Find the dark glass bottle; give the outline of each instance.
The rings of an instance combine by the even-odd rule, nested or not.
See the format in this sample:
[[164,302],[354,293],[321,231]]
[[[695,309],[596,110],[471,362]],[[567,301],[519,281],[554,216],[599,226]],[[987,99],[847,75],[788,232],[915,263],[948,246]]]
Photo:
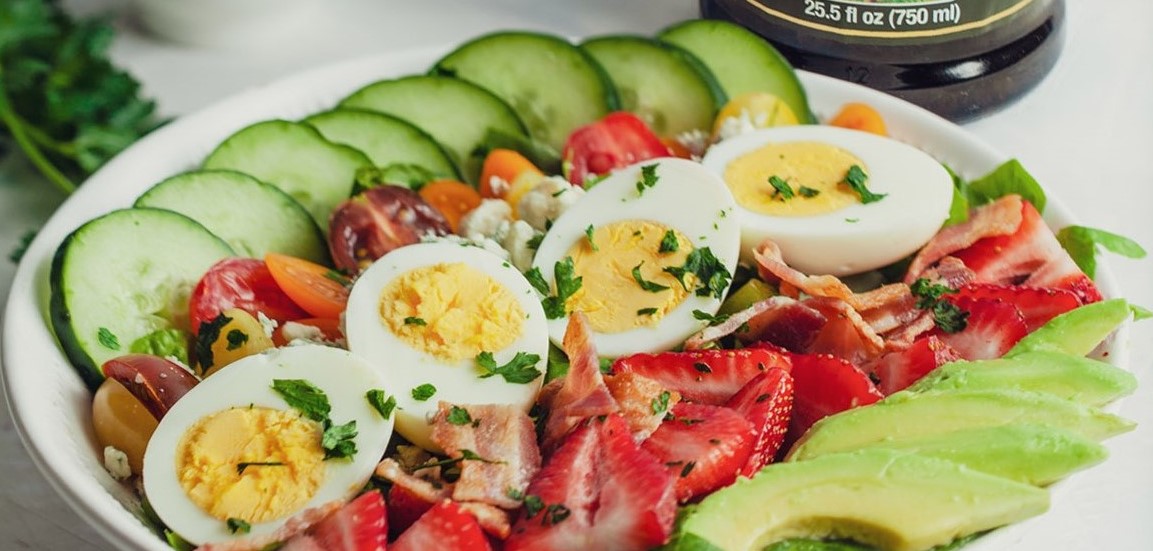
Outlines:
[[892,94],[925,107],[958,123],[988,114],[1022,96],[1047,74],[1057,60],[1063,42],[1064,0],[700,0],[701,16],[738,22],[770,40],[795,67],[863,84]]

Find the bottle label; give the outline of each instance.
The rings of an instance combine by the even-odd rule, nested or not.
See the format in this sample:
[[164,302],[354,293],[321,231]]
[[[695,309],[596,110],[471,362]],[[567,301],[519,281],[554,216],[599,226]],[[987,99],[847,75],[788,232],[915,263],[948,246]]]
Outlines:
[[1023,9],[1035,0],[744,0],[752,7],[772,17],[817,30],[847,36],[894,39],[940,36],[979,30],[1009,17]]

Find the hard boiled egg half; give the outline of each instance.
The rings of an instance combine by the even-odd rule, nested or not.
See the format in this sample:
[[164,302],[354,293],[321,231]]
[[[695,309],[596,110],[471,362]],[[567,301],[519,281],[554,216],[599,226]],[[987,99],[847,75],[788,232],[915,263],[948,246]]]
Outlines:
[[345,311],[345,330],[349,349],[373,362],[397,392],[396,430],[415,445],[438,452],[429,437],[429,421],[441,400],[454,404],[511,404],[529,410],[543,381],[543,368],[548,349],[548,332],[539,298],[524,276],[512,264],[481,248],[448,242],[416,244],[398,248],[377,260],[356,279]]
[[[394,425],[372,405],[366,395],[369,390],[385,390],[383,378],[373,366],[347,351],[313,344],[277,349],[240,359],[195,386],[165,414],[148,444],[144,459],[143,478],[145,496],[164,523],[185,539],[196,544],[271,534],[298,512],[333,501],[348,499],[363,488],[383,454]],[[350,456],[328,458],[322,442],[327,429],[322,419],[344,429],[341,440],[350,440],[356,449]]]
[[580,311],[587,317],[593,343],[601,356],[616,357],[638,352],[652,352],[672,349],[705,325],[707,317],[716,314],[738,260],[739,233],[733,197],[721,180],[698,163],[678,158],[660,158],[622,168],[601,181],[554,222],[540,244],[533,262],[539,285],[554,300],[563,302],[563,312],[556,308],[549,322],[549,334],[558,347],[563,341],[569,312]]
[[730,138],[712,147],[701,161],[706,168],[722,177],[735,199],[741,228],[742,256],[749,260],[752,249],[768,238],[779,244],[785,262],[803,272],[811,274],[851,275],[881,267],[908,256],[925,244],[939,229],[948,216],[953,196],[952,178],[944,167],[928,154],[896,140],[864,132],[828,126],[804,125],[764,129]]

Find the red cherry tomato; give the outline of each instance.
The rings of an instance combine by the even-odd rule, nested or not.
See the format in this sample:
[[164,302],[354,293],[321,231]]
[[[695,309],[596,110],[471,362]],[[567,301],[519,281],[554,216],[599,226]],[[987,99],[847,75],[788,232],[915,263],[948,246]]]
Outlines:
[[564,147],[563,156],[568,171],[566,175],[570,182],[580,185],[590,176],[599,176],[619,168],[648,159],[672,155],[669,148],[661,140],[639,117],[627,112],[614,112],[596,122],[579,128],[570,135]]
[[371,188],[342,203],[332,214],[330,220],[329,247],[335,266],[348,274],[357,274],[369,266],[372,262],[394,249],[419,242],[425,234],[444,235],[452,232],[450,226],[444,215],[431,205],[416,192],[399,186],[386,185]]
[[295,304],[279,287],[264,261],[250,258],[227,258],[213,265],[198,283],[191,294],[189,312],[192,331],[197,333],[202,323],[211,321],[227,308],[240,308],[259,318],[258,313],[262,313],[269,318],[281,322],[309,317],[308,313]]

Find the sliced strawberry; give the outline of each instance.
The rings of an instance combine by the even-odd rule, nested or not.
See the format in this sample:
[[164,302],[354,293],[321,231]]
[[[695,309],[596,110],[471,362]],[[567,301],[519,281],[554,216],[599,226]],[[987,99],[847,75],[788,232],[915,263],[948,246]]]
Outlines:
[[775,348],[760,347],[734,350],[701,350],[652,354],[643,353],[619,358],[613,363],[613,373],[631,372],[656,380],[665,388],[679,392],[684,400],[715,405],[723,404],[753,378],[773,367],[789,370],[790,365],[787,353]]
[[671,533],[676,510],[673,478],[659,461],[633,441],[627,422],[618,415],[609,415],[602,420],[591,419],[568,434],[531,483],[525,497],[525,507],[504,547],[506,551],[547,549],[554,551],[604,549],[626,551],[651,549],[664,543]]
[[879,379],[878,388],[883,394],[888,395],[905,389],[941,365],[953,361],[962,359],[958,352],[935,335],[928,335],[916,339],[909,348],[903,350],[888,352],[870,364],[869,369]]
[[739,469],[738,474],[749,477],[773,461],[786,435],[792,410],[794,389],[791,374],[779,368],[773,368],[754,378],[732,397],[726,405],[744,416],[753,426],[752,448],[748,461]]
[[986,283],[973,283],[960,288],[954,296],[976,299],[998,300],[1015,305],[1023,316],[1028,331],[1031,332],[1058,315],[1074,309],[1081,305],[1081,301],[1073,291],[1064,289],[1035,287],[1019,285],[998,285]]
[[475,517],[467,512],[458,504],[450,500],[444,500],[434,506],[398,538],[388,549],[395,551],[421,551],[433,549],[440,549],[448,551],[464,550],[473,551],[491,550],[491,546]]
[[1022,284],[1038,287],[1065,289],[1073,292],[1085,303],[1099,301],[1102,297],[1093,282],[1076,265],[1062,247],[1035,207],[1027,201],[1022,201],[1022,220],[1016,231],[1011,234],[982,238],[968,247],[952,254],[976,273],[976,281],[1000,284]]
[[1020,311],[1012,304],[998,300],[969,298],[946,295],[946,299],[968,314],[964,330],[953,333],[947,333],[936,327],[933,332],[940,340],[953,348],[965,360],[993,359],[1001,357],[1018,341],[1028,333],[1026,323]]
[[394,538],[411,526],[424,514],[435,505],[436,501],[430,501],[424,496],[401,484],[393,484],[389,489],[387,501],[388,505],[387,509],[388,525]]
[[794,403],[790,423],[788,439],[793,441],[805,432],[814,423],[822,418],[856,407],[874,403],[883,397],[866,374],[851,362],[826,354],[798,354],[792,356],[792,375],[794,383]]
[[385,550],[388,532],[385,501],[382,494],[376,490],[371,490],[362,494],[309,529],[309,535],[324,549],[330,551],[360,551]]
[[753,449],[754,426],[735,410],[720,406],[682,402],[672,408],[672,418],[666,419],[641,446],[662,461],[672,476],[676,477],[676,496],[679,501],[686,502],[732,483],[740,470],[748,461]]

